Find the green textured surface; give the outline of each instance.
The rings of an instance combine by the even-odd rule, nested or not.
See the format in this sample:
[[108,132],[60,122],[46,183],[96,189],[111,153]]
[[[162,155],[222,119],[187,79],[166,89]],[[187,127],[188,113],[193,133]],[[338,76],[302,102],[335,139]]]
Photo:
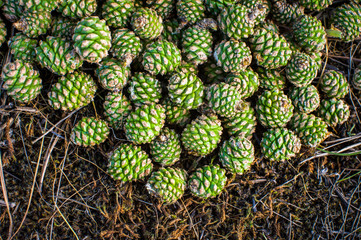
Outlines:
[[73,39],[74,43],[74,47],[78,54],[86,61],[93,63],[98,63],[104,58],[108,55],[108,51],[111,46],[111,35],[109,27],[106,24],[105,20],[101,20],[96,16],[92,16],[90,17],[86,17],[79,21],[74,31]]
[[135,144],[149,143],[157,136],[159,135],[162,128],[165,122],[165,110],[163,106],[158,104],[152,104],[148,105],[142,105],[131,112],[127,118],[126,117],[126,122],[124,126],[125,132],[127,139]]
[[50,92],[48,94],[48,101],[51,106],[55,109],[60,109],[66,111],[71,111],[80,108],[89,104],[94,98],[97,87],[94,81],[90,75],[79,71],[75,71],[75,72],[67,74],[59,79],[58,82],[53,85]]
[[204,18],[205,16],[205,7],[202,0],[178,0],[177,3],[176,7],[177,15],[180,21],[181,22],[193,24],[198,21]]
[[208,103],[208,106],[214,110],[219,116],[223,117],[230,116],[234,116],[239,110],[239,106],[242,101],[242,95],[239,94],[238,89],[235,85],[229,84],[223,82],[218,84],[213,84],[206,88],[206,93],[205,98]]
[[150,144],[150,152],[153,161],[165,166],[173,165],[175,163],[180,160],[180,156],[182,151],[180,137],[175,131],[175,130],[164,127],[160,133]]
[[173,71],[180,65],[181,61],[181,51],[172,43],[165,40],[159,40],[147,45],[143,57],[143,62],[142,62],[144,69],[154,75],[160,74],[164,75]]
[[178,72],[170,77],[168,87],[168,94],[171,101],[175,104],[183,108],[188,109],[194,109],[198,107],[203,103],[204,87],[202,81],[194,73],[188,72]]
[[300,111],[301,112],[310,113],[317,109],[319,107],[320,101],[320,97],[317,88],[313,85],[307,85],[309,86],[299,87],[292,87],[289,93],[289,96],[296,110]]
[[2,86],[7,92],[7,94],[17,101],[26,103],[34,99],[39,95],[42,88],[42,81],[40,77],[38,72],[28,63],[23,62],[18,60],[7,63],[3,68],[2,72],[1,77],[4,82]]
[[297,44],[301,46],[305,51],[309,52],[320,51],[324,49],[326,44],[326,34],[325,29],[322,25],[322,22],[315,17],[308,15],[302,15],[293,25],[292,27],[294,35],[294,38]]
[[146,73],[136,72],[135,74],[134,72],[130,82],[129,83],[128,90],[130,98],[131,101],[137,105],[146,104],[158,103],[162,95],[162,91],[161,84],[156,78]]
[[288,123],[293,114],[294,107],[290,99],[284,94],[282,90],[276,89],[272,90],[267,90],[262,93],[259,97],[257,103],[256,108],[258,120],[263,126],[268,128],[283,127]]
[[252,59],[252,55],[250,50],[248,46],[244,42],[231,39],[232,40],[224,40],[215,47],[213,56],[216,61],[217,65],[222,67],[225,72],[240,72],[245,70],[251,63]]
[[151,161],[146,152],[141,149],[141,147],[132,144],[126,143],[122,143],[113,151],[109,158],[108,172],[113,179],[118,180],[122,182],[135,181],[143,178],[149,175],[153,169],[153,165]]
[[114,57],[118,59],[123,60],[127,59],[132,60],[137,57],[140,53],[142,49],[143,45],[139,37],[135,35],[135,33],[125,28],[121,28],[123,29],[117,29],[112,32],[112,45],[109,51],[113,54]]
[[190,154],[197,156],[205,156],[215,150],[219,142],[220,142],[223,129],[221,125],[221,122],[215,114],[211,114],[207,115],[201,115],[191,122],[192,123],[187,124],[181,135],[181,139],[184,149]]
[[289,44],[284,37],[278,34],[271,30],[261,27],[256,29],[253,35],[249,38],[250,46],[252,51],[253,57],[258,65],[268,69],[273,69],[281,67],[286,65],[288,61],[291,57],[292,51]]
[[36,38],[43,34],[45,34],[50,27],[51,25],[51,13],[46,11],[36,12],[29,11],[22,14],[20,20],[15,23],[14,24],[15,28],[22,32],[26,35],[31,38]]
[[235,6],[224,8],[220,15],[218,15],[218,19],[219,27],[222,32],[230,38],[233,38],[239,40],[250,37],[254,33],[254,28],[258,22],[257,18],[260,13],[259,11],[254,11],[247,7],[243,5],[233,5]]
[[249,68],[244,71],[236,74],[230,74],[225,78],[225,82],[236,87],[237,91],[241,98],[246,98],[250,97],[257,91],[260,84],[259,78],[257,73],[255,72],[250,68]]
[[297,135],[301,140],[302,144],[309,147],[316,147],[324,141],[330,134],[330,132],[328,132],[327,125],[321,118],[317,117],[312,114],[300,113],[295,113],[290,122],[290,127]]
[[131,111],[132,109],[131,102],[120,92],[109,92],[106,96],[103,105],[104,109],[104,113],[106,121],[108,122],[110,126],[116,129],[120,129],[122,128],[126,118]]
[[340,72],[333,70],[331,70],[327,72],[321,77],[320,83],[320,87],[321,91],[325,94],[327,98],[342,98],[346,96],[349,92],[349,85],[345,76]]
[[220,149],[219,154],[219,159],[223,166],[228,170],[233,173],[242,174],[246,171],[250,169],[251,165],[255,161],[254,151],[254,147],[251,141],[246,138],[239,136],[236,137],[232,137],[228,140],[224,141]]
[[249,102],[242,102],[241,106],[240,107],[240,111],[238,112],[233,116],[229,116],[222,118],[222,122],[224,126],[224,127],[228,132],[230,135],[234,136],[238,136],[247,138],[251,138],[256,129],[256,125],[257,123],[255,111],[254,109]]
[[342,124],[348,120],[350,116],[350,108],[343,100],[334,98],[330,98],[332,99],[325,99],[321,100],[320,105],[320,106],[317,112],[317,116],[318,116],[324,120],[329,126],[336,127],[339,123],[340,125]]
[[328,6],[332,4],[333,0],[299,0],[299,3],[306,8],[310,10],[315,10],[319,11],[324,9],[328,7]]
[[67,17],[76,18],[82,18],[90,16],[95,12],[97,8],[97,4],[96,0],[62,0],[64,1],[60,1],[59,7],[59,11],[61,12],[63,16]]
[[96,70],[96,75],[98,78],[103,88],[113,91],[118,91],[122,90],[124,86],[128,83],[129,73],[130,75],[130,70],[128,67],[124,66],[124,63],[116,59],[110,59],[106,58],[101,62],[99,66]]
[[315,61],[308,55],[304,53],[298,52],[296,52],[292,57],[288,63],[285,70],[287,79],[293,84],[298,87],[301,87],[309,85],[316,77],[318,72],[318,67]]
[[215,197],[221,193],[225,187],[227,181],[226,172],[225,170],[221,168],[217,165],[207,165],[196,169],[190,176],[188,181],[188,185],[190,190],[192,194],[198,197],[205,199]]
[[33,62],[35,58],[36,54],[35,53],[35,49],[37,45],[38,41],[34,39],[29,38],[25,35],[21,33],[17,33],[17,34],[10,38],[8,44],[10,48],[10,51],[12,55],[15,60],[20,60],[26,62]]
[[199,25],[195,25],[190,27],[183,31],[181,44],[182,46],[182,53],[186,61],[195,64],[193,65],[198,65],[206,62],[208,58],[212,55],[213,49],[212,51],[213,38],[211,33],[208,29],[197,26]]
[[78,54],[74,50],[70,42],[63,38],[55,37],[48,36],[45,40],[39,40],[39,46],[35,49],[37,61],[41,64],[42,67],[46,68],[52,72],[60,75],[64,75],[72,72],[80,67],[83,63]]
[[103,142],[108,138],[109,132],[109,128],[106,122],[102,120],[98,119],[96,119],[93,117],[83,117],[82,119],[78,121],[72,130],[70,137],[71,141],[75,144],[81,146],[87,147],[88,146],[93,146],[99,144]]
[[258,74],[260,82],[260,88],[271,90],[276,88],[281,89],[285,88],[286,82],[286,78],[281,74],[279,70],[275,69],[270,69],[260,68],[262,67],[258,68],[257,67],[256,71]]
[[332,22],[331,29],[339,31],[341,34],[341,39],[345,41],[352,41],[360,36],[361,30],[361,8],[360,4],[355,3],[351,1],[352,2],[344,4],[341,6],[336,8],[333,12],[331,22]]
[[126,26],[129,21],[131,16],[135,9],[133,0],[121,0],[123,1],[115,0],[106,0],[102,7],[102,15],[105,20],[106,21],[108,26],[116,28],[121,28]]
[[272,161],[280,161],[287,160],[293,157],[300,151],[301,147],[301,142],[299,138],[290,130],[285,128],[275,128],[269,129],[263,133],[263,137],[261,143],[261,150],[265,157],[266,158]]
[[153,172],[147,182],[146,187],[149,193],[161,198],[162,201],[169,204],[174,202],[181,198],[185,191],[186,187],[186,174],[183,169],[173,168],[162,168],[157,171]]
[[141,39],[148,40],[152,40],[158,37],[162,33],[163,29],[163,22],[162,18],[158,15],[156,11],[150,8],[139,8],[132,14],[131,19],[131,24],[134,31]]

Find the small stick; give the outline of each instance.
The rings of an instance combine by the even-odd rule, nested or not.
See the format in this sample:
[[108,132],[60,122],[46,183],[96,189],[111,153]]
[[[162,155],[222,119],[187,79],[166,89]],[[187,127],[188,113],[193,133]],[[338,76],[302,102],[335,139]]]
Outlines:
[[9,217],[10,226],[9,227],[9,232],[8,239],[10,239],[12,235],[13,229],[13,221],[10,209],[10,206],[7,193],[6,184],[4,176],[3,168],[3,164],[1,156],[1,149],[0,152],[0,178],[3,195]]

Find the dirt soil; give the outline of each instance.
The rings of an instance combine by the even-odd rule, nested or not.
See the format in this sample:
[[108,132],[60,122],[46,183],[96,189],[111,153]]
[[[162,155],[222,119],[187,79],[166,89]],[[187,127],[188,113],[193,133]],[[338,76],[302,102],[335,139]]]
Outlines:
[[[346,123],[331,130],[333,135],[316,149],[303,148],[297,158],[283,162],[271,162],[263,158],[258,145],[262,135],[262,128],[258,129],[253,139],[257,158],[250,171],[241,176],[230,176],[225,191],[216,198],[204,201],[192,196],[188,190],[176,204],[162,205],[157,198],[149,195],[144,187],[145,180],[131,183],[121,184],[113,180],[107,173],[107,154],[126,139],[122,132],[111,131],[110,138],[104,144],[91,148],[77,147],[69,141],[69,133],[76,122],[83,116],[95,116],[103,114],[102,104],[106,91],[98,91],[94,103],[74,112],[53,111],[47,103],[47,93],[57,78],[42,68],[41,76],[44,80],[43,92],[37,99],[26,105],[15,103],[2,89],[0,93],[0,146],[2,190],[0,194],[0,239],[7,239],[10,234],[14,235],[13,239],[269,239],[361,239],[361,155],[353,154],[361,149],[361,102],[361,92],[352,88],[345,100],[350,105],[351,117]],[[350,43],[343,43],[334,39],[328,39],[327,49],[323,51],[323,70],[334,69],[344,72],[350,83],[355,68],[361,61],[360,39]],[[211,160],[213,156],[200,160],[184,154],[183,160],[175,165],[184,168],[189,172]],[[0,50],[2,66],[11,59],[5,43]],[[81,69],[93,74],[96,65],[85,65]],[[14,29],[9,27],[9,35],[14,35]]]

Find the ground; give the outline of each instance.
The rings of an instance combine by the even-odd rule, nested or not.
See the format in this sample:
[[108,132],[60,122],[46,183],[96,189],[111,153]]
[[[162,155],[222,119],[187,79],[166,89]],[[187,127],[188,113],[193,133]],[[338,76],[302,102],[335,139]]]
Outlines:
[[[43,69],[44,87],[40,96],[29,104],[17,104],[1,89],[0,96],[0,176],[2,187],[0,198],[0,239],[7,239],[10,233],[14,239],[270,239],[361,239],[361,158],[356,153],[361,150],[360,92],[352,88],[345,99],[351,108],[351,118],[346,123],[331,130],[333,134],[317,148],[303,148],[298,157],[284,162],[271,162],[263,158],[259,148],[259,143],[262,136],[262,128],[258,129],[253,139],[256,147],[256,160],[250,171],[240,176],[229,176],[225,192],[215,198],[204,201],[194,197],[187,191],[182,199],[171,205],[163,205],[145,189],[145,180],[122,184],[113,180],[107,173],[107,154],[126,139],[122,132],[113,132],[105,144],[91,148],[77,147],[69,141],[69,134],[76,121],[83,116],[101,114],[105,90],[98,91],[95,102],[76,112],[53,111],[47,103],[47,93],[56,79]],[[335,69],[343,72],[350,82],[355,68],[361,61],[360,39],[350,43],[344,43],[330,38],[323,54],[323,70]],[[201,159],[186,156],[176,166],[185,168],[189,172],[209,161],[212,157]],[[3,45],[1,49],[2,67],[10,58],[7,47]],[[86,65],[81,69],[91,72],[95,69],[93,65]]]

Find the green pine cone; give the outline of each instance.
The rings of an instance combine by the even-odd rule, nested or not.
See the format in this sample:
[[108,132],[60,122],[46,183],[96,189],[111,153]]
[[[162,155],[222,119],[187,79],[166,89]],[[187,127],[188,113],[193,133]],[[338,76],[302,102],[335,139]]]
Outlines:
[[132,109],[131,102],[120,92],[109,92],[107,95],[103,104],[104,110],[104,115],[106,120],[109,124],[112,127],[117,130],[122,128],[126,118],[128,116]]
[[219,159],[223,166],[232,173],[241,174],[250,169],[251,164],[255,161],[254,151],[254,147],[251,141],[245,138],[238,136],[236,137],[232,137],[228,140],[224,141],[220,149],[219,154]]
[[293,84],[298,87],[301,87],[309,85],[316,78],[318,70],[316,62],[308,55],[306,53],[298,52],[292,56],[286,67],[286,76],[289,81]]
[[173,71],[180,65],[181,61],[181,53],[179,49],[172,43],[165,40],[159,40],[150,44],[146,47],[145,52],[143,56],[143,65],[145,70],[149,72],[153,75],[159,74],[164,75]]
[[146,185],[146,187],[149,193],[155,195],[160,198],[164,202],[168,204],[173,203],[182,197],[186,188],[186,174],[184,170],[176,168],[162,168],[157,171],[153,172]]
[[65,38],[69,40],[71,40],[74,33],[74,30],[77,24],[77,22],[72,19],[65,18],[61,17],[57,17],[52,20],[51,27],[51,36],[56,37]]
[[162,90],[161,83],[154,77],[146,73],[136,72],[138,73],[134,73],[132,78],[129,84],[128,90],[130,98],[131,101],[137,105],[147,104],[158,103],[160,98],[162,97],[162,93],[161,95]]
[[356,69],[353,76],[352,81],[352,83],[355,89],[357,90],[361,90],[361,65],[359,65]]
[[238,136],[244,138],[251,138],[253,133],[255,132],[257,122],[256,119],[255,111],[254,110],[249,102],[242,102],[240,106],[240,111],[239,111],[233,116],[228,116],[223,118],[222,121],[224,127],[231,136]]
[[318,110],[317,115],[318,116],[324,120],[329,126],[336,127],[338,123],[339,124],[341,125],[342,124],[348,120],[350,116],[350,111],[349,107],[343,100],[334,98],[330,98],[332,99],[325,99],[321,100],[320,106]]
[[295,113],[290,121],[290,126],[301,140],[303,144],[309,147],[315,147],[322,143],[330,134],[327,129],[327,125],[322,119],[311,114],[301,113]]
[[240,98],[247,98],[252,96],[258,89],[260,83],[258,78],[258,74],[255,72],[250,68],[249,68],[244,71],[236,74],[230,74],[225,78],[225,82],[236,87]]
[[23,13],[23,6],[19,4],[19,0],[6,0],[4,5],[2,9],[2,12],[8,21],[9,20],[10,22],[14,22],[18,21]]
[[342,98],[346,96],[347,93],[348,95],[349,89],[349,85],[346,78],[345,77],[341,72],[338,72],[334,70],[330,70],[323,75],[321,79],[320,84],[321,92],[322,90],[325,94],[327,98]]
[[96,16],[92,16],[90,17],[86,17],[79,21],[74,31],[73,39],[74,43],[74,47],[77,53],[86,61],[93,63],[98,63],[104,58],[108,55],[108,51],[111,46],[111,34],[109,28],[106,24],[105,20],[101,20]]
[[192,123],[187,124],[185,128],[182,133],[181,140],[184,147],[187,152],[192,155],[197,156],[205,156],[211,153],[217,146],[221,139],[222,131],[223,129],[221,125],[221,122],[215,114],[211,114],[209,115],[201,115],[191,122]]
[[123,61],[131,61],[139,55],[141,51],[143,46],[139,37],[136,36],[135,33],[125,28],[121,29],[116,29],[116,30],[112,32],[112,45],[109,51],[113,54],[114,57]]
[[204,3],[208,12],[212,14],[214,16],[218,16],[219,12],[220,14],[224,8],[234,6],[238,0],[205,0]]
[[162,17],[162,19],[165,19],[169,17],[173,11],[175,7],[175,0],[147,0],[146,2],[149,6],[150,8],[154,9],[157,13],[158,15]]
[[126,26],[132,14],[135,9],[133,0],[121,0],[123,1],[115,0],[108,0],[103,4],[102,9],[102,15],[106,22],[108,26],[115,28],[121,28]]
[[203,102],[204,89],[202,81],[194,73],[188,72],[177,72],[169,78],[168,90],[169,98],[173,103],[186,109],[195,109],[199,107]]
[[142,150],[140,146],[135,145],[127,143],[124,143],[119,145],[111,154],[109,160],[108,168],[108,172],[114,180],[119,180],[122,182],[133,181],[141,179],[147,176],[152,172],[153,166],[151,160],[148,156],[146,152]]
[[217,165],[207,165],[196,169],[194,173],[191,174],[188,181],[188,185],[190,190],[192,194],[198,197],[205,199],[215,197],[221,193],[225,187],[227,181],[226,172],[225,170],[221,168]]
[[324,9],[328,7],[328,6],[332,4],[333,0],[299,0],[299,3],[306,8],[312,11],[315,10],[319,11]]
[[222,117],[233,116],[239,111],[239,106],[242,101],[242,96],[238,93],[238,88],[234,85],[222,82],[218,84],[213,84],[206,89],[206,93],[205,98],[208,102],[208,106],[214,110],[218,115]]
[[140,144],[147,143],[151,142],[154,138],[160,134],[160,132],[164,125],[165,119],[165,111],[164,107],[158,104],[151,104],[149,105],[142,105],[134,110],[129,115],[126,119],[126,122],[124,126],[125,132],[127,139],[135,144]]
[[103,88],[113,91],[117,91],[122,90],[124,86],[128,83],[129,71],[131,70],[127,67],[123,65],[125,64],[115,59],[110,59],[106,58],[101,62],[99,67],[96,70],[96,74]]
[[255,25],[261,24],[264,22],[271,9],[271,5],[269,1],[267,0],[241,0],[240,3],[250,9],[251,9],[250,14],[257,14],[256,19],[255,17],[257,24]]
[[201,66],[203,70],[204,77],[202,80],[206,83],[210,83],[210,84],[214,83],[218,83],[224,80],[224,79],[227,75],[223,70],[223,68],[217,65],[212,57],[211,59],[207,59],[209,60]]
[[169,99],[165,99],[167,100],[164,100],[163,105],[165,109],[166,121],[168,124],[172,124],[182,126],[186,125],[189,122],[191,115],[190,111],[182,107],[178,106],[173,103]]
[[288,123],[291,118],[293,114],[294,107],[290,99],[284,94],[282,90],[276,89],[271,90],[267,90],[262,93],[259,97],[257,102],[256,109],[259,122],[265,127],[270,128],[284,127]]
[[82,18],[91,16],[95,12],[97,8],[97,4],[96,0],[64,0],[59,2],[59,10],[62,14],[63,16],[73,18]]
[[5,24],[1,18],[0,21],[0,46],[4,43],[6,39],[7,31]]
[[184,56],[186,61],[193,63],[194,65],[198,65],[203,63],[207,61],[208,57],[212,56],[212,48],[213,38],[211,33],[208,29],[200,27],[199,25],[195,25],[190,27],[183,31],[181,45],[182,43],[182,52]]
[[66,111],[72,111],[80,108],[89,104],[93,100],[95,93],[97,89],[96,84],[90,75],[82,72],[75,71],[66,75],[61,77],[58,82],[53,85],[50,92],[48,94],[49,99],[49,103],[55,110],[60,109]]
[[250,50],[247,45],[243,42],[232,39],[228,41],[224,40],[217,45],[214,50],[214,57],[217,63],[217,65],[222,67],[225,72],[233,72],[235,73],[244,71],[251,63],[252,59],[252,55]]
[[84,117],[79,121],[77,122],[72,131],[70,138],[73,143],[80,146],[93,146],[102,143],[108,138],[109,132],[109,128],[106,122],[102,120],[96,119],[93,117]]
[[306,113],[310,113],[312,112],[318,108],[320,103],[320,97],[318,91],[316,87],[312,85],[307,85],[309,86],[299,87],[295,87],[290,90],[289,95],[290,99],[291,99],[294,106],[298,111]]
[[163,166],[168,166],[172,165],[176,162],[179,161],[182,149],[181,148],[181,144],[179,135],[175,131],[175,130],[164,127],[160,133],[150,144],[150,152],[153,161],[159,163]]
[[184,72],[188,73],[186,72],[192,73],[198,75],[198,69],[197,67],[199,66],[194,65],[194,64],[182,61],[181,63],[176,70],[176,72]]
[[181,35],[179,22],[177,20],[173,19],[162,22],[164,27],[161,37],[166,40],[173,43],[177,46],[179,43],[181,39]]
[[235,39],[240,40],[244,38],[248,38],[249,36],[253,35],[254,31],[254,27],[258,24],[257,18],[261,12],[257,9],[252,9],[247,7],[243,5],[235,5],[230,7],[224,8],[222,12],[218,16],[218,20],[219,26],[223,33],[229,37]]
[[255,59],[257,64],[267,69],[273,69],[285,66],[291,57],[292,51],[289,44],[283,36],[278,34],[271,30],[264,28],[260,27],[255,30],[254,34],[249,38],[250,44],[254,59]]
[[50,27],[51,25],[51,16],[50,12],[45,11],[37,12],[31,11],[30,11],[23,13],[21,19],[15,23],[14,24],[15,28],[23,33],[30,38],[36,38],[43,34],[45,34]]
[[307,52],[315,52],[323,50],[325,46],[326,42],[326,33],[321,21],[320,21],[315,17],[308,15],[304,15],[295,21],[292,27],[293,29],[294,38],[297,44],[301,47]]
[[37,45],[37,40],[29,38],[25,35],[21,33],[17,33],[15,36],[11,37],[8,43],[9,47],[10,47],[10,51],[13,56],[14,60],[20,60],[26,62],[33,62],[35,58],[36,54],[35,53],[35,49]]
[[272,12],[271,16],[275,21],[285,25],[292,24],[301,16],[304,15],[304,7],[302,6],[297,2],[293,2],[289,3],[285,0],[278,0],[274,2],[272,6]]
[[35,11],[37,12],[42,11],[46,11],[50,12],[54,10],[58,5],[59,1],[57,0],[19,0],[18,2],[22,7],[24,11],[24,12],[29,11]]
[[39,95],[42,88],[42,82],[38,72],[28,63],[23,62],[18,60],[7,63],[3,68],[2,72],[1,77],[4,83],[2,87],[6,90],[9,96],[11,96],[14,100],[25,103],[29,102],[35,98]]
[[355,39],[360,36],[361,30],[361,5],[351,1],[350,3],[346,3],[335,9],[332,16],[331,23],[331,29],[339,33],[338,37],[347,42]]
[[48,36],[45,40],[40,40],[39,45],[35,50],[37,60],[43,68],[46,68],[52,72],[60,75],[64,75],[72,72],[77,69],[81,66],[83,62],[80,58],[77,53],[75,53],[70,43],[66,39],[55,37]]
[[181,23],[186,23],[193,24],[198,21],[204,18],[205,16],[205,7],[202,0],[178,0],[176,5],[177,15]]
[[142,39],[147,40],[152,40],[160,36],[163,30],[163,22],[162,18],[158,15],[156,11],[150,8],[138,8],[133,14],[131,18],[131,24],[135,33]]
[[273,69],[257,68],[256,71],[258,74],[260,82],[260,88],[266,89],[267,90],[271,90],[276,88],[279,89],[284,89],[286,84],[286,79],[277,69]]
[[263,137],[261,143],[261,150],[265,157],[271,161],[280,161],[287,160],[295,156],[300,151],[301,147],[301,142],[299,138],[291,131],[285,128],[272,128],[263,133]]

